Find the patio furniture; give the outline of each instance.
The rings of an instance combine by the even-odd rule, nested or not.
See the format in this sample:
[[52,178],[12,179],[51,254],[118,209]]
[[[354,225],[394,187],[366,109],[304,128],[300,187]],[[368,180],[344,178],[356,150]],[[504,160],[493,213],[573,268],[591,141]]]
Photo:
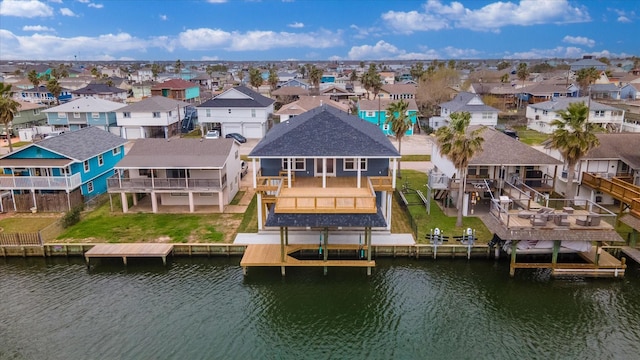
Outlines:
[[574,208],[572,207],[563,207],[563,209],[562,209],[565,213],[569,214],[573,214],[574,210]]
[[601,217],[598,215],[590,215],[587,217],[589,222],[589,226],[598,226],[600,225]]
[[557,226],[569,226],[568,214],[566,213],[559,213],[561,214],[556,214],[554,217],[554,224]]
[[547,219],[546,215],[535,214],[537,215],[533,215],[530,219],[531,225],[536,226],[542,226],[546,225],[547,221]]
[[584,218],[576,218],[576,224],[580,226],[588,226],[589,222],[589,219],[586,217],[582,217]]

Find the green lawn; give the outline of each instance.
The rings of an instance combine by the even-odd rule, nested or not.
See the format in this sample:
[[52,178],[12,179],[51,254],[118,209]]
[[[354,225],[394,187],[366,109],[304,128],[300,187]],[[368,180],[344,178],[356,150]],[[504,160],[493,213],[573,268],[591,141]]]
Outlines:
[[[463,217],[463,227],[455,227],[456,217],[452,217],[446,216],[436,203],[432,201],[430,210],[431,214],[428,215],[424,206],[420,205],[409,205],[408,210],[418,225],[418,236],[416,240],[419,243],[428,243],[424,236],[430,233],[431,229],[438,228],[442,230],[446,236],[456,236],[461,235],[466,228],[470,227],[476,230],[476,235],[480,242],[485,243],[491,240],[492,234],[478,217]],[[426,197],[426,188],[427,178],[426,174],[417,171],[409,170],[403,170],[403,179],[398,179],[398,188],[401,188],[406,180],[410,188],[420,190]],[[395,201],[394,209],[402,207]]]
[[54,223],[59,218],[49,216],[45,217],[41,217],[38,215],[27,215],[23,216],[17,216],[6,218],[0,221],[0,228],[5,233],[30,233],[37,232]]
[[541,133],[534,130],[527,129],[526,126],[514,126],[513,129],[517,131],[518,136],[521,142],[530,145],[539,145],[550,137],[550,135]]
[[423,161],[421,162],[431,161],[431,155],[404,155],[401,157],[401,161]]

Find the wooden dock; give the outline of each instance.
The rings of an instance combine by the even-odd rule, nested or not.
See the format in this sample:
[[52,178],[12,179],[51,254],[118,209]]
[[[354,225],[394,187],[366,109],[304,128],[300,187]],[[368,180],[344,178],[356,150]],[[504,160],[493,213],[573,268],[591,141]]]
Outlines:
[[90,259],[95,258],[122,258],[125,265],[127,265],[127,258],[161,258],[164,264],[166,265],[166,259],[173,249],[173,244],[155,243],[128,243],[126,244],[98,244],[89,250],[84,255],[88,267],[90,264]]
[[621,247],[621,251],[627,256],[637,263],[640,264],[640,250],[638,249],[627,246]]
[[[301,250],[318,250],[320,246],[309,244],[298,244],[285,246],[284,255],[284,261],[282,261],[282,250],[280,245],[274,244],[252,244],[248,245],[242,258],[240,264],[246,275],[247,267],[280,267],[283,275],[286,267],[363,267],[370,268],[375,267],[375,261],[361,260],[347,260],[343,259],[331,260],[314,259],[308,260],[302,260],[294,258],[291,254]],[[366,246],[343,244],[331,244],[325,249],[323,246],[323,251],[343,250],[351,250],[356,251],[360,249],[366,249]]]

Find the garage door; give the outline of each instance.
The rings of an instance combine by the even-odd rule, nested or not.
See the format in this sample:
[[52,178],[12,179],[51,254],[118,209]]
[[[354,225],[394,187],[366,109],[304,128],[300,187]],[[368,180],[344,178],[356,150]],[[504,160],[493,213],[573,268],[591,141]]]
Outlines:
[[259,139],[263,137],[262,128],[261,124],[244,124],[244,136],[247,138],[255,138]]
[[136,139],[141,138],[140,129],[141,128],[125,128],[126,139]]
[[242,134],[242,128],[241,124],[232,123],[228,123],[228,124],[223,123],[222,126],[222,135],[225,135],[231,133],[237,133]]

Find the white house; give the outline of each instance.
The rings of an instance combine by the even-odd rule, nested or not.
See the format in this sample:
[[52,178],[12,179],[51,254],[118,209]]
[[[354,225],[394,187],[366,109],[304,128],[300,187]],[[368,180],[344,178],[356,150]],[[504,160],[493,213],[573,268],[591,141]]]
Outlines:
[[[589,103],[588,97],[580,97],[576,98],[560,98],[549,101],[528,105],[526,110],[527,128],[548,134],[554,133],[555,128],[549,124],[554,120],[560,118],[559,113],[567,109],[569,104],[578,102]],[[602,104],[592,100],[590,103],[590,108],[588,118],[590,122],[599,124],[606,129],[620,131],[624,120],[624,110],[619,109],[608,105]]]
[[208,129],[220,127],[222,135],[233,133],[238,133],[248,138],[263,138],[269,127],[269,121],[274,111],[274,104],[275,100],[264,96],[244,86],[239,86],[227,90],[215,97],[197,106],[198,117],[201,127]]
[[452,113],[468,112],[471,116],[470,125],[475,125],[496,126],[497,124],[499,110],[484,104],[484,103],[479,95],[467,92],[462,92],[457,94],[455,98],[451,101],[440,104],[441,110],[441,117],[432,117],[430,120],[430,126],[435,129],[448,125],[450,121],[450,117]]
[[153,96],[119,109],[116,114],[117,125],[122,128],[122,132],[121,136],[126,139],[153,138],[168,138],[179,133],[181,131],[179,122],[185,116],[185,107],[190,106],[188,103],[161,96]]

